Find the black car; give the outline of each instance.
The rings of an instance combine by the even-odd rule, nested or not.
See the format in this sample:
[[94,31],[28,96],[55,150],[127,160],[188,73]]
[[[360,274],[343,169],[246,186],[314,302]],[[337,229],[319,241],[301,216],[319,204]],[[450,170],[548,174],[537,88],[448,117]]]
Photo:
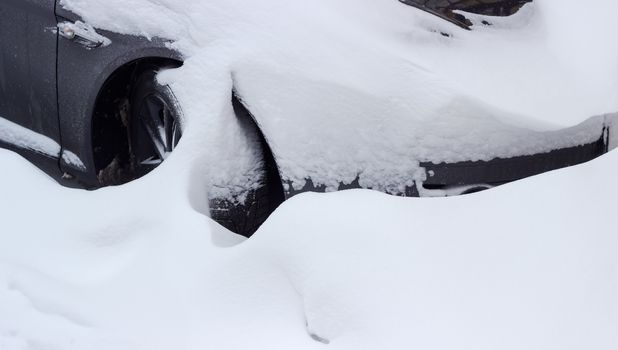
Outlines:
[[[63,185],[88,189],[125,183],[144,175],[163,161],[179,142],[182,132],[182,113],[170,88],[157,83],[155,77],[160,70],[180,67],[183,63],[182,55],[169,47],[165,39],[124,35],[94,28],[83,22],[80,17],[60,7],[55,0],[1,0],[0,5],[0,124],[0,145],[19,153],[44,170]],[[425,162],[421,164],[426,170],[427,178],[420,189],[414,184],[392,195],[417,196],[433,191],[449,194],[462,194],[474,192],[547,171],[588,161],[608,151],[609,125],[599,129],[594,142],[539,154],[500,159],[446,163]],[[282,201],[298,193],[309,191],[325,191],[326,187],[307,177],[306,185],[297,188],[287,183],[277,164],[277,158],[250,112],[251,107],[234,95],[231,102],[238,118],[242,120],[246,128],[258,138],[264,163],[262,187],[249,193],[243,203],[223,198],[211,199],[211,211],[214,219],[235,232],[250,236]],[[401,0],[467,28],[472,24],[462,16],[453,14],[457,4],[465,1],[429,1]],[[527,1],[510,1],[506,11],[502,1],[479,1],[467,1],[484,13],[511,14]],[[339,184],[339,190],[364,187],[357,181]]]

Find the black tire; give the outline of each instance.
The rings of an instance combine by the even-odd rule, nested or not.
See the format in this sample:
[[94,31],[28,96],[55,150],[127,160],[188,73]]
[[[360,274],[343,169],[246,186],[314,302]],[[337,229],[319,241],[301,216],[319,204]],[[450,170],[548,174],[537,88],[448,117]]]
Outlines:
[[277,165],[271,150],[265,138],[251,114],[237,97],[233,95],[232,102],[235,113],[242,127],[248,132],[257,136],[263,159],[262,185],[256,189],[249,191],[245,202],[241,204],[225,199],[210,200],[211,217],[220,224],[231,231],[249,238],[266,220],[285,199],[283,186]]
[[129,130],[131,163],[135,178],[141,177],[154,169],[165,160],[177,145],[182,134],[182,114],[174,94],[168,86],[159,84],[156,80],[158,69],[152,69],[144,70],[137,79],[133,87],[130,99],[131,111],[131,117]]

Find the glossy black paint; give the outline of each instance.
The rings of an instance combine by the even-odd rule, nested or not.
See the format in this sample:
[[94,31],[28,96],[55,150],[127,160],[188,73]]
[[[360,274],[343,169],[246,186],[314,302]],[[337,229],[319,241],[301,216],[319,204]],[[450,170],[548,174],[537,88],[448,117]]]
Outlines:
[[[182,60],[181,54],[166,47],[167,41],[156,38],[149,40],[143,37],[125,35],[99,30],[97,32],[111,40],[111,45],[90,50],[60,36],[58,44],[58,101],[63,150],[67,150],[77,155],[87,167],[85,171],[73,167],[65,162],[61,161],[60,166],[63,172],[69,173],[77,178],[80,182],[89,187],[96,187],[98,183],[95,171],[92,142],[92,118],[96,102],[100,92],[105,83],[118,69],[131,62],[144,58],[157,58]],[[80,20],[77,16],[59,7],[57,11],[57,22]]]
[[[78,16],[56,5],[56,0],[0,0],[0,116],[55,141],[62,149],[59,155],[41,155],[0,142],[0,146],[13,150],[32,160],[41,168],[65,185],[91,188],[99,186],[95,172],[92,142],[92,119],[94,108],[106,81],[118,71],[132,62],[145,58],[183,60],[179,53],[168,48],[165,40],[156,38],[149,40],[143,37],[124,35],[102,31],[97,31],[111,40],[111,45],[90,50],[59,35],[57,24],[66,21],[73,22],[80,20]],[[78,156],[86,167],[82,169],[62,160],[62,155],[67,150]]]
[[[580,146],[555,150],[545,153],[507,158],[497,158],[487,161],[468,161],[452,163],[437,163],[427,162],[419,164],[426,170],[427,178],[423,183],[423,189],[418,189],[416,184],[405,188],[404,192],[398,193],[388,193],[396,196],[413,197],[420,197],[423,190],[443,190],[455,187],[460,187],[464,189],[461,194],[472,193],[550,171],[583,163],[594,159],[608,152],[607,138],[602,134],[598,141]],[[323,185],[315,185],[311,179],[307,177],[305,185],[301,188],[295,188],[289,183],[285,192],[286,200],[302,192],[325,192],[327,188]],[[356,189],[366,188],[359,185],[359,178],[348,184],[340,183],[337,190]],[[466,186],[473,186],[467,190]]]
[[423,184],[426,189],[441,189],[451,186],[463,186],[485,184],[496,186],[546,172],[583,163],[594,159],[606,153],[608,149],[604,133],[596,142],[574,147],[560,149],[545,153],[507,158],[496,158],[489,161],[469,161],[453,163],[420,163],[429,174],[426,180]]
[[[464,29],[469,30],[473,24],[465,15],[458,12],[459,11],[484,15],[489,16],[509,16],[517,12],[525,4],[533,2],[533,0],[399,0],[400,2],[427,12],[459,26]],[[490,25],[490,22],[484,21],[483,24]]]
[[59,143],[60,137],[58,121],[56,91],[56,63],[57,41],[56,20],[54,14],[55,0],[0,0],[0,116],[11,121],[50,138]]

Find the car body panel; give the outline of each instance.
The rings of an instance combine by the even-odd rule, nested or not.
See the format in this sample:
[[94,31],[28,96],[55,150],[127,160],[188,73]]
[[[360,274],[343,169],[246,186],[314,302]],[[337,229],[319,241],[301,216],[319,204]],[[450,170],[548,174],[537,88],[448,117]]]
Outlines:
[[514,14],[524,5],[534,0],[399,0],[400,2],[417,8],[437,16],[443,19],[459,26],[465,29],[469,29],[472,24],[469,19],[455,11],[460,11],[492,16],[508,16]]
[[0,90],[0,116],[60,143],[61,140],[57,116],[56,76],[56,56],[57,36],[54,8],[55,0],[1,0],[0,5]]
[[[481,186],[486,189],[501,185],[528,177],[555,170],[584,163],[594,159],[608,152],[609,146],[603,134],[596,142],[568,148],[559,149],[544,153],[506,158],[497,158],[487,161],[467,161],[451,163],[435,163],[429,162],[421,163],[425,174],[423,182],[404,186],[402,191],[392,192],[388,194],[407,197],[428,197],[457,195],[467,193],[469,189]],[[297,189],[288,181],[284,194],[286,199],[305,192],[328,192],[326,186],[322,184],[317,184],[308,176],[303,187]],[[372,189],[359,183],[359,177],[348,183],[341,182],[336,190],[357,189]],[[411,174],[410,179],[415,180],[415,175]]]
[[[111,41],[110,45],[93,49],[88,49],[73,41],[60,37],[58,44],[58,101],[60,120],[60,128],[64,136],[62,144],[64,150],[72,152],[85,164],[85,169],[80,169],[65,161],[61,161],[60,167],[66,172],[76,177],[89,188],[98,184],[95,172],[91,139],[92,132],[91,127],[94,108],[98,96],[107,79],[118,69],[124,65],[141,58],[148,57],[170,58],[179,60],[183,58],[175,51],[167,47],[168,42],[162,39],[154,38],[150,40],[144,37],[125,35],[104,31],[96,31]],[[57,11],[59,23],[66,21],[74,22],[80,20],[78,16],[59,7]]]
[[421,163],[428,173],[427,179],[423,183],[424,189],[440,189],[453,186],[467,186],[479,184],[485,184],[496,186],[546,172],[583,163],[591,160],[606,153],[609,147],[606,136],[609,129],[605,129],[596,142],[573,147],[558,149],[545,153],[507,158],[496,158],[486,162],[480,161],[469,161],[454,163]]
[[[236,88],[247,108],[253,115],[269,143],[277,161],[287,196],[310,190],[333,191],[349,188],[369,188],[393,194],[409,196],[419,195],[415,187],[429,178],[425,171],[427,164],[474,162],[482,164],[495,160],[537,155],[547,160],[543,155],[559,149],[574,149],[578,146],[594,144],[601,138],[607,122],[603,116],[591,118],[574,127],[538,130],[510,123],[509,119],[501,118],[503,112],[474,101],[457,97],[434,102],[439,107],[422,117],[416,106],[426,106],[431,95],[424,92],[412,97],[406,89],[357,84],[361,88],[355,89],[324,77],[318,80],[266,65],[259,67],[254,63],[235,71],[234,79]],[[371,81],[376,81],[392,72],[390,65],[376,67]],[[411,90],[417,81],[396,82],[395,86],[409,84]],[[574,164],[570,159],[561,158],[562,167]],[[531,168],[524,172],[527,176],[536,174]],[[487,183],[482,177],[477,177],[475,183]]]

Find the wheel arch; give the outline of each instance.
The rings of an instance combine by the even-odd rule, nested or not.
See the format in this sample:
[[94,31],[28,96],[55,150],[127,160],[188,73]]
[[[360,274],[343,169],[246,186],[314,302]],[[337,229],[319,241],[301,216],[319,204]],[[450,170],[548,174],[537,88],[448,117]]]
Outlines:
[[[106,144],[116,145],[116,151],[121,151],[118,147],[127,146],[119,142],[119,138],[126,138],[126,127],[123,123],[122,116],[113,115],[113,111],[118,109],[118,105],[127,102],[133,84],[140,73],[149,68],[156,67],[181,66],[183,62],[183,57],[173,50],[156,48],[151,48],[146,50],[136,51],[130,55],[126,55],[116,60],[108,66],[102,75],[104,79],[92,99],[92,110],[90,114],[89,131],[89,139],[91,146],[93,171],[97,181],[95,188],[111,184],[99,179],[99,173],[112,162],[115,154],[110,154],[102,148]],[[251,113],[242,102],[242,97],[240,97],[235,89],[232,93],[232,101],[237,119],[238,118],[247,120],[254,125],[262,145],[269,174],[269,181],[276,181],[283,186],[279,172],[276,156],[271,148],[268,136]],[[127,104],[124,109],[131,108]],[[113,135],[111,139],[107,135]]]
[[103,186],[125,181],[123,179],[105,178],[105,174],[100,173],[110,165],[116,158],[127,156],[122,153],[128,150],[128,140],[127,133],[130,104],[129,99],[131,91],[138,76],[147,69],[170,67],[177,67],[182,65],[182,60],[177,57],[166,55],[149,55],[122,61],[122,64],[115,64],[98,91],[92,105],[90,124],[90,138],[94,170],[99,186]]
[[[169,46],[170,40],[121,34],[103,30],[96,31],[110,40],[110,45],[88,50],[73,41],[60,38],[58,42],[57,80],[58,88],[58,104],[59,108],[58,119],[61,135],[62,156],[59,162],[60,168],[68,182],[72,182],[73,186],[93,189],[101,187],[97,177],[93,147],[93,127],[104,99],[111,93],[107,87],[118,82],[123,72],[127,72],[139,62],[150,62],[156,64],[160,62],[168,62],[183,63],[184,56]],[[71,154],[81,161],[82,167],[76,167],[64,159],[65,154]],[[59,17],[60,22],[68,19],[65,17]]]

